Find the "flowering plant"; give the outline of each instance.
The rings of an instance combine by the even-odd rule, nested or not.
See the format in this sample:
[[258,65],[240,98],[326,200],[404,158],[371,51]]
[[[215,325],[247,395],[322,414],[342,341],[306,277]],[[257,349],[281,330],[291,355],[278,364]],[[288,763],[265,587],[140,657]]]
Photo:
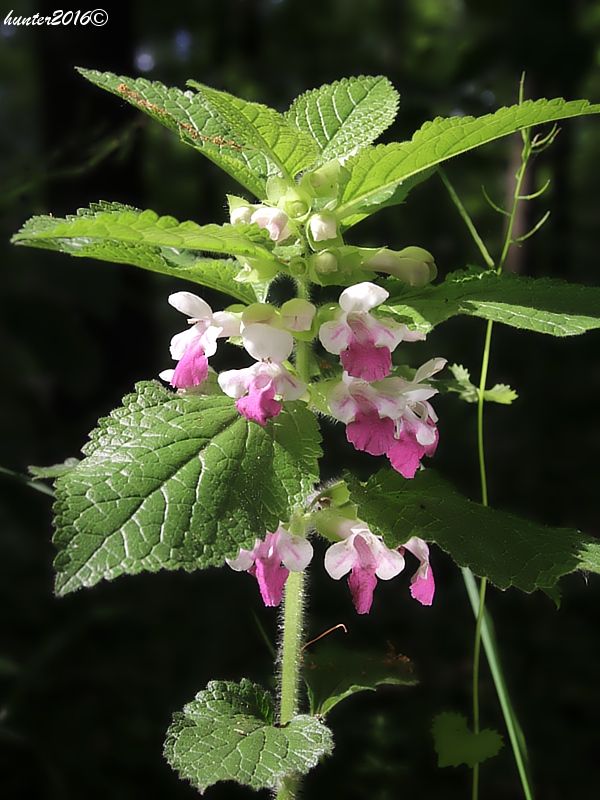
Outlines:
[[[399,97],[385,77],[362,77],[339,81],[299,96],[285,114],[193,82],[186,93],[140,79],[82,70],[86,78],[150,115],[235,178],[252,198],[231,195],[226,223],[201,225],[105,201],[64,219],[36,216],[13,238],[16,243],[139,266],[221,291],[235,302],[215,312],[201,296],[186,290],[172,294],[167,301],[188,318],[188,328],[172,337],[169,352],[176,365],[159,373],[163,382],[146,381],[92,432],[82,460],[56,469],[56,591],[61,595],[128,573],[225,566],[253,576],[266,606],[283,606],[278,701],[256,683],[213,681],[173,719],[164,750],[171,765],[201,791],[223,779],[274,790],[280,798],[296,798],[303,775],[334,747],[324,718],[331,708],[351,693],[383,683],[414,683],[414,675],[395,659],[371,677],[361,668],[343,691],[324,691],[322,670],[302,668],[304,575],[315,559],[311,537],[325,539],[324,569],[336,581],[345,576],[356,613],[364,615],[372,610],[378,580],[393,580],[408,568],[411,596],[425,607],[435,602],[435,543],[462,568],[471,595],[478,575],[476,652],[482,635],[489,658],[496,652],[483,624],[485,585],[551,591],[560,577],[577,569],[600,572],[600,546],[584,533],[546,528],[488,507],[481,420],[485,401],[508,403],[517,395],[506,387],[485,388],[493,322],[562,337],[600,327],[600,292],[557,281],[531,279],[503,274],[522,177],[532,154],[549,144],[555,133],[531,138],[530,127],[600,110],[584,101],[527,101],[482,118],[437,119],[424,125],[410,141],[376,146],[371,143],[394,121]],[[362,247],[348,242],[348,231],[379,209],[399,205],[442,161],[518,130],[523,135],[523,157],[503,252],[497,265],[477,237],[486,266],[454,272],[438,283],[434,256],[420,245],[405,244],[402,250]],[[439,391],[453,391],[478,404],[482,504],[467,500],[430,467],[444,426],[433,407]],[[463,367],[448,367],[444,350],[420,366],[419,343],[441,323],[458,314],[483,317],[489,325],[480,385],[472,385]],[[386,456],[390,464],[362,482],[349,471],[322,483],[317,462],[321,454],[320,416],[342,423],[348,443],[374,457]],[[473,741],[447,748],[457,721],[440,716],[433,726],[440,763],[473,765],[475,795],[479,763],[499,751],[499,735],[479,730],[478,710],[474,710]],[[226,339],[254,362],[216,374],[209,362]],[[509,704],[504,715],[527,797],[530,787]],[[300,714],[299,680],[306,681],[310,708]],[[493,675],[501,701],[506,693],[501,673]],[[290,290],[283,302],[272,288],[284,284]],[[467,213],[455,197],[458,210],[472,230]]]

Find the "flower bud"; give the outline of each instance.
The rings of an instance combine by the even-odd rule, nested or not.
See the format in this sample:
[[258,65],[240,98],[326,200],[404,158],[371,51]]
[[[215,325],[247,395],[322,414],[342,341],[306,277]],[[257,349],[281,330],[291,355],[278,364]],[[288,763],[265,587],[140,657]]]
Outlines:
[[247,258],[237,257],[242,269],[235,276],[236,281],[242,283],[248,282],[251,283],[259,283],[271,280],[278,274],[278,269],[275,263],[269,260],[257,258]]
[[307,226],[307,236],[313,249],[320,249],[325,245],[320,245],[321,242],[327,243],[338,238],[338,228],[336,216],[329,212],[320,212],[311,216],[308,221]]
[[320,275],[327,275],[338,271],[339,265],[339,261],[337,255],[335,255],[333,251],[327,250],[323,250],[309,258],[309,273]]
[[335,542],[346,537],[352,527],[357,521],[356,510],[356,506],[349,504],[342,509],[334,508],[323,509],[316,512],[313,517],[313,523],[316,529],[319,533],[330,541]]
[[233,225],[240,223],[250,223],[252,215],[258,206],[250,204],[243,198],[233,195],[227,195],[230,213],[230,220]]
[[306,260],[299,256],[297,256],[290,259],[288,267],[289,268],[289,272],[292,277],[302,277],[306,275],[308,267]]
[[242,313],[241,318],[244,327],[253,324],[258,323],[270,326],[274,328],[281,328],[281,319],[279,311],[276,307],[266,303],[253,303],[246,307]]
[[293,234],[288,225],[289,218],[287,214],[281,209],[265,206],[259,206],[251,216],[251,221],[257,224],[268,231],[270,238],[277,243],[283,242]]
[[332,198],[336,196],[338,192],[340,172],[341,166],[339,161],[334,160],[327,163],[315,170],[307,173],[303,177],[300,185],[314,197],[323,198]]
[[291,331],[297,332],[310,330],[316,312],[316,308],[313,304],[306,300],[301,298],[294,298],[284,303],[281,307],[281,319],[283,327]]
[[399,251],[395,251],[384,248],[363,263],[365,268],[390,274],[412,287],[423,287],[436,277],[437,269],[432,255],[422,248],[411,246]]

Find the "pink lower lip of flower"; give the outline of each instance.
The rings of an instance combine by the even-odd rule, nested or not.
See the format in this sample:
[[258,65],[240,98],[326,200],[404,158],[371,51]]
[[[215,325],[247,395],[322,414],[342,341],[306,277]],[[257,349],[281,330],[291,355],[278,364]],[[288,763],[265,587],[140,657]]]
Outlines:
[[429,425],[435,431],[435,441],[429,445],[423,445],[418,442],[416,428],[405,420],[402,420],[400,434],[387,453],[388,457],[393,468],[406,478],[414,478],[423,456],[432,456],[436,451],[439,435],[437,429],[433,423],[421,423]]
[[208,361],[204,353],[204,349],[200,344],[192,342],[186,349],[182,357],[175,368],[170,382],[172,386],[181,389],[199,385],[205,380],[208,375]]
[[247,419],[256,422],[264,427],[269,419],[278,416],[282,409],[282,404],[274,398],[275,392],[271,384],[260,390],[251,390],[246,396],[239,398],[236,402],[236,406],[239,412]]
[[388,417],[380,417],[376,409],[367,413],[358,411],[354,420],[349,423],[346,428],[347,440],[352,443],[356,449],[363,451],[375,456],[385,455],[394,443],[395,425],[394,421]]
[[391,373],[391,351],[387,346],[377,347],[372,344],[364,344],[357,342],[351,342],[348,348],[340,352],[340,360],[345,370],[350,376],[370,382],[381,380]]
[[254,548],[250,551],[241,549],[236,559],[226,559],[230,567],[237,571],[247,571],[257,579],[261,595],[265,605],[271,607],[278,606],[282,599],[284,586],[290,571],[302,571],[309,565],[313,554],[313,548],[309,541],[303,537],[292,535],[280,525],[275,533],[267,533],[264,540],[255,540]]

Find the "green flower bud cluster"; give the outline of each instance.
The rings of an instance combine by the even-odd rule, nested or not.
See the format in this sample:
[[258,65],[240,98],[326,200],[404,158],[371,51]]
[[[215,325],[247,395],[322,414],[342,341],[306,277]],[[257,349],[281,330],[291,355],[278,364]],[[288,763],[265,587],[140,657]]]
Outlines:
[[271,176],[266,183],[266,199],[264,204],[248,204],[243,198],[228,196],[232,224],[255,223],[269,231],[270,238],[276,243],[273,253],[280,261],[237,257],[242,269],[238,277],[239,281],[266,282],[271,280],[280,272],[285,272],[292,277],[303,277],[307,275],[312,282],[322,285],[351,285],[371,278],[373,272],[381,272],[394,276],[409,286],[418,288],[426,285],[436,277],[437,269],[432,254],[420,247],[410,246],[398,251],[382,248],[362,248],[345,244],[342,234],[343,221],[336,215],[335,209],[341,189],[347,179],[347,172],[338,160],[333,160],[311,171],[305,172],[298,184],[291,184],[282,176]]

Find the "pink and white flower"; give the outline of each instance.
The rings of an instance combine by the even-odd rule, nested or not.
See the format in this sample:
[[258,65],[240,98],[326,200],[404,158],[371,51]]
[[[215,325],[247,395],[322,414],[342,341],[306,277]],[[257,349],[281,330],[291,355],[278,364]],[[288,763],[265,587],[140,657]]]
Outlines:
[[289,332],[261,323],[254,323],[243,327],[242,337],[245,348],[257,362],[248,368],[223,372],[218,377],[219,384],[225,393],[236,400],[236,407],[247,419],[255,421],[264,426],[269,418],[277,416],[282,408],[282,404],[274,397],[279,396],[282,400],[295,400],[301,397],[307,389],[307,384],[293,377],[283,364],[289,357],[293,348],[293,337]]
[[381,536],[375,535],[364,522],[349,520],[339,526],[338,534],[343,540],[330,546],[325,555],[325,569],[331,577],[337,580],[349,573],[348,583],[357,613],[364,614],[370,611],[377,579],[390,580],[401,572],[405,566],[404,551],[408,550],[419,558],[420,566],[411,580],[411,595],[424,605],[431,605],[435,588],[433,576],[429,561],[429,548],[423,540],[413,537],[405,545],[393,550],[385,545]]
[[260,206],[251,214],[250,221],[267,230],[271,239],[277,243],[284,241],[293,234],[288,224],[289,218],[285,211],[277,208],[266,206]]
[[430,563],[429,547],[425,541],[417,537],[413,537],[398,549],[403,554],[406,549],[413,554],[420,562],[419,567],[411,579],[411,595],[423,605],[432,606],[435,589],[435,583]]
[[318,335],[322,344],[328,352],[340,355],[341,362],[345,370],[350,376],[368,381],[376,381],[382,379],[391,373],[391,354],[401,341],[415,341],[425,339],[424,333],[409,330],[406,325],[397,323],[390,318],[375,318],[368,312],[386,300],[389,294],[385,289],[369,282],[364,282],[349,287],[343,291],[339,299],[340,311],[335,320],[322,324]]
[[254,547],[251,551],[241,549],[236,559],[226,559],[229,566],[236,571],[247,571],[257,579],[262,598],[266,606],[278,606],[281,600],[284,586],[290,571],[303,571],[312,560],[313,548],[309,541],[304,537],[292,535],[280,525],[275,533],[267,533],[265,540],[256,539]]
[[217,338],[239,335],[240,323],[235,316],[227,312],[217,312],[213,314],[211,307],[201,298],[189,292],[178,292],[169,296],[168,301],[173,307],[189,317],[188,322],[192,327],[174,336],[170,344],[171,357],[179,362],[176,368],[161,372],[160,377],[178,389],[183,389],[201,384],[208,376],[208,358],[217,351]]
[[372,383],[352,377],[344,373],[340,382],[333,387],[328,396],[331,413],[346,424],[347,439],[357,448],[373,455],[387,455],[393,467],[406,478],[413,478],[423,456],[432,456],[437,446],[438,434],[436,426],[437,415],[427,400],[438,392],[434,387],[422,382],[442,369],[446,362],[444,359],[431,359],[419,368],[411,381],[396,377],[388,377]]

